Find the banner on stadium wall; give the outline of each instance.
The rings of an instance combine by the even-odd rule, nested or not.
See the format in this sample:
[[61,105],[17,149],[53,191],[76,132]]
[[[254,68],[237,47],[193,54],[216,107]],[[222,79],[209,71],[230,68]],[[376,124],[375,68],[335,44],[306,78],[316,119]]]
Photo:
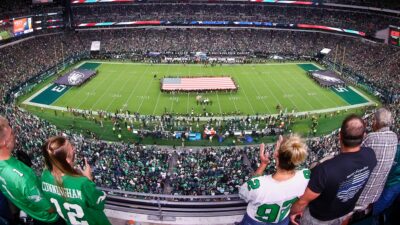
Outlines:
[[91,47],[91,51],[100,51],[100,41],[92,41]]
[[[277,0],[234,0],[237,2],[245,2],[264,3],[284,4],[303,5],[319,5],[321,1],[322,0],[306,1],[297,1]],[[143,0],[71,0],[72,5],[73,4],[81,4],[100,3],[108,3],[113,2],[117,3],[124,2],[130,3],[135,2],[146,2]],[[219,0],[214,0],[215,3]],[[38,0],[33,0],[36,1],[40,1]]]
[[78,28],[87,27],[115,26],[138,26],[161,25],[186,26],[190,25],[191,26],[195,25],[196,26],[242,26],[249,27],[247,26],[264,27],[274,27],[290,29],[302,29],[319,30],[337,32],[360,36],[366,36],[367,33],[349,29],[338,28],[320,25],[304,24],[287,24],[267,22],[260,22],[238,21],[190,21],[184,22],[162,21],[132,21],[130,22],[112,22],[90,23],[82,23],[77,25]]

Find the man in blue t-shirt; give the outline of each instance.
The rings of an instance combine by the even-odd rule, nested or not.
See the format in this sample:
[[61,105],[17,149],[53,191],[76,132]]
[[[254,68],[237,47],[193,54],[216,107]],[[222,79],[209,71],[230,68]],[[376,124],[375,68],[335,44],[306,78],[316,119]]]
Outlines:
[[340,154],[318,165],[311,170],[311,177],[307,188],[303,196],[292,206],[291,213],[291,220],[294,224],[298,224],[296,217],[301,216],[301,225],[326,225],[341,224],[346,218],[348,214],[352,212],[359,197],[368,180],[372,170],[376,166],[377,162],[375,154],[371,148],[361,147],[362,142],[365,134],[365,124],[361,117],[354,115],[350,115],[343,121],[339,135],[341,150]]

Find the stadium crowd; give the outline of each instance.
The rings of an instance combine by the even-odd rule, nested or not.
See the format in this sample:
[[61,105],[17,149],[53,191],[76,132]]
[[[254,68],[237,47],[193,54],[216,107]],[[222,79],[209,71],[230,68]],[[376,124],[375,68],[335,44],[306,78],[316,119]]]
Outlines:
[[99,31],[86,31],[75,33],[56,34],[34,38],[0,49],[0,72],[7,75],[0,78],[2,83],[1,90],[3,97],[5,91],[17,86],[35,76],[40,72],[53,67],[57,62],[81,55],[89,55],[90,42],[96,40],[101,41],[102,48],[101,53],[107,55],[112,55],[119,58],[123,55],[129,58],[142,58],[149,52],[156,52],[181,56],[200,51],[213,55],[229,55],[244,54],[250,56],[260,54],[271,57],[275,55],[283,56],[312,57],[323,48],[329,48],[333,51],[324,59],[337,64],[336,69],[341,70],[342,64],[352,77],[356,74],[381,90],[398,96],[400,91],[400,78],[399,73],[400,67],[396,60],[400,54],[400,50],[386,45],[374,43],[368,43],[355,38],[341,37],[318,33],[283,31],[257,30],[234,30],[182,29],[170,30],[136,29],[134,30],[116,30],[107,32]]
[[268,22],[282,24],[307,24],[322,25],[356,30],[373,34],[377,31],[386,28],[390,25],[397,24],[399,21],[398,17],[370,12],[329,8],[302,7],[286,5],[256,4],[247,4],[242,5],[234,4],[214,4],[210,5],[202,4],[139,4],[135,5],[97,5],[73,7],[74,23],[77,25],[83,23],[110,22],[149,21],[155,21],[159,20],[164,21],[178,22],[201,21],[236,21],[259,22]]

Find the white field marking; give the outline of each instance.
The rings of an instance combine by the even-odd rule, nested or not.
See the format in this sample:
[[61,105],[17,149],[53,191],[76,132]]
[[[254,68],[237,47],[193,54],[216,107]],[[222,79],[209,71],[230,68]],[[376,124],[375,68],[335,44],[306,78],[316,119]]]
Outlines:
[[[253,87],[253,88],[256,92],[258,96],[262,96],[261,95],[259,91],[255,85],[254,86],[253,79],[249,79],[251,84]],[[270,113],[268,105],[266,104],[264,99],[258,99],[261,100],[268,112],[269,113]],[[243,69],[241,68],[240,69],[243,73]],[[251,68],[255,69],[254,67]],[[258,75],[256,74],[255,74],[256,76]]]
[[[322,95],[324,95],[327,99],[333,103],[333,105],[334,105],[338,104],[333,100],[332,100],[331,96],[327,94],[323,91],[322,90]],[[347,104],[349,104],[340,97],[339,99],[340,99],[342,103]],[[321,69],[323,69],[315,64],[312,65],[319,67],[317,68]],[[316,97],[318,100],[320,102],[318,97]],[[318,85],[318,86],[322,88],[322,87]],[[304,89],[307,90],[307,88]],[[310,79],[309,77],[308,79]],[[302,86],[304,86],[303,84]]]
[[[315,99],[316,99],[319,104],[324,108],[325,108],[325,104],[324,106],[323,101],[321,104],[320,98],[314,96],[317,94],[313,95],[308,95],[310,96]],[[302,93],[309,91],[309,89],[305,87],[305,86],[302,81],[296,83],[300,85],[300,87],[305,91]],[[294,77],[292,78],[291,79],[292,75],[288,73],[288,75],[286,76],[290,77],[288,78],[294,81],[297,81]],[[302,95],[301,93],[300,96],[300,97],[306,101],[308,105],[312,106],[308,103],[307,99],[305,99]],[[324,96],[326,97],[331,101],[332,101],[328,96]],[[296,88],[294,88],[297,92],[296,86],[293,86]],[[308,76],[307,79],[310,79]],[[334,104],[335,106],[335,102],[333,102]],[[299,78],[302,79],[302,77]],[[324,95],[326,94],[324,93],[323,93]],[[316,107],[311,107],[314,108]],[[289,83],[290,85],[290,82]]]
[[216,92],[217,96],[217,99],[219,107],[220,114],[222,114],[222,109],[219,98],[218,92]]
[[[297,90],[296,86],[293,86],[292,83],[287,80],[287,76],[284,77],[286,78],[282,80],[289,86],[287,87],[289,87],[297,93],[297,97],[298,95],[311,109],[315,108],[303,97],[302,93],[301,93]],[[283,69],[283,74],[288,74],[288,72],[284,70]],[[289,98],[289,99],[294,96],[291,96],[287,98]],[[297,106],[296,107],[297,109]]]
[[75,66],[74,69],[76,69],[83,65],[87,62],[90,62],[88,61],[82,61],[82,62]]
[[52,84],[49,84],[47,85],[31,96],[24,101],[23,104],[25,104],[30,103],[32,99],[33,99],[37,96],[39,95],[50,87]]
[[[143,93],[147,95],[148,91],[149,93],[150,88],[155,80],[153,78],[149,83],[149,85],[148,85],[145,93]],[[143,104],[144,100],[142,100],[137,110],[137,112],[139,112],[141,107]],[[146,68],[146,71],[147,73],[147,69],[150,67]],[[145,76],[146,76],[145,72],[144,75]],[[157,72],[158,74],[158,69]]]
[[[118,94],[122,96],[121,94],[120,94],[123,89],[124,91],[125,86],[130,82],[127,81],[125,81],[123,86],[121,88],[117,88],[120,90],[118,90]],[[114,100],[110,101],[110,102],[105,110],[106,111],[108,111],[111,105],[113,105],[116,100]],[[123,70],[121,71],[123,72],[119,72],[119,74],[125,74],[128,69],[131,69],[128,67]],[[129,80],[130,81],[132,79],[131,76]],[[109,73],[114,73],[110,71]],[[118,79],[120,78],[116,78],[116,80]],[[118,73],[118,72],[117,70],[116,73]],[[133,78],[133,75],[132,76]]]
[[[107,92],[107,90],[113,85],[109,85],[104,93],[99,97],[95,103],[91,105],[90,109],[93,110],[94,110],[94,106],[100,101]],[[97,89],[109,80],[108,79],[104,79],[103,81],[96,85],[95,90],[99,90]],[[91,96],[87,96],[76,108],[80,108],[89,98]],[[80,94],[83,89],[80,89],[75,96]],[[114,79],[112,83],[113,83],[118,79]],[[76,99],[74,98],[70,98],[74,100]]]
[[[289,65],[308,64],[316,64],[313,62],[301,62],[297,63],[293,62],[287,62],[283,63],[269,63],[249,64],[222,64],[222,66],[232,67],[233,66],[242,66],[240,65],[247,66],[280,66]],[[127,64],[146,65],[151,65],[150,63],[143,63],[123,62],[117,62],[103,61],[105,62],[99,61],[92,61],[88,60],[90,61],[83,61],[85,62],[94,63],[113,64]],[[183,66],[183,64],[174,64],[160,63],[158,64],[154,64],[152,65],[158,66]],[[185,66],[191,66],[202,67],[205,65],[201,64],[190,64]],[[316,65],[318,68],[322,68],[320,67]]]
[[[279,100],[271,90],[270,88],[266,88],[267,89],[270,94],[271,92],[271,94],[274,98],[276,100],[277,104],[281,105],[280,101]],[[268,85],[265,80],[260,77],[262,76],[255,76],[259,78],[258,79],[262,81],[266,87],[268,86]],[[267,74],[267,75],[270,73],[263,72],[263,74]]]
[[376,104],[376,102],[374,102],[374,101],[370,99],[362,93],[358,91],[358,90],[351,86],[348,86],[348,88],[352,89],[352,90],[364,98],[370,103],[372,104]]
[[189,112],[189,93],[188,91],[187,96],[188,96],[187,101],[187,115]]
[[[255,111],[246,93],[244,89],[242,89],[247,101],[250,106],[252,110],[253,114],[255,114]],[[238,79],[238,83],[240,83],[239,80],[239,76],[236,78]]]
[[[375,105],[375,103],[373,102],[367,102],[369,103],[365,103],[354,105],[346,106],[331,108],[319,110],[306,111],[293,113],[288,113],[288,115],[297,115],[314,114],[323,113],[334,112],[351,109],[358,108],[371,105]],[[49,105],[30,102],[25,102],[22,104],[29,105],[44,108],[53,110],[66,111],[68,111],[66,107],[53,106]],[[223,118],[228,119],[241,118],[245,118],[248,116],[246,115],[244,116],[226,116]],[[263,114],[261,115],[257,115],[259,116],[276,116],[279,114]],[[199,117],[201,121],[205,121],[209,120],[209,117]],[[93,115],[98,115],[98,111],[93,111]],[[80,110],[79,108],[78,112],[84,112],[87,110]],[[222,119],[222,117],[212,117],[218,119]],[[127,116],[124,114],[117,114],[121,116]],[[156,116],[156,118],[160,118],[160,116]],[[133,115],[129,116],[133,118]],[[250,115],[255,117],[256,115]],[[183,117],[178,117],[181,118],[185,118]]]
[[[161,89],[158,93],[156,104],[154,107],[153,111],[153,115],[155,115],[158,105],[158,103],[160,99],[161,93]],[[167,76],[171,67],[168,67],[167,70],[166,74],[167,72]],[[147,69],[146,70],[147,72]],[[158,70],[157,71],[158,73]]]
[[[71,105],[68,103],[72,102],[72,103],[76,100],[74,99],[79,99],[76,97],[82,96],[81,93],[84,90],[82,89],[78,89],[74,95],[67,101],[67,105]],[[91,96],[87,95],[86,98],[75,108],[80,108],[83,103],[87,101],[86,100]],[[104,81],[102,82],[97,85],[96,86],[95,90],[97,90],[97,89],[100,85],[104,83]],[[85,61],[81,63],[77,66],[81,66],[88,61]],[[96,93],[96,91],[93,91],[93,93]],[[100,64],[99,67],[101,66]],[[77,68],[79,67],[75,67]]]
[[[346,86],[348,87],[361,96],[365,98],[368,102],[372,104],[376,104],[376,102],[370,99],[362,93],[360,92],[356,89],[351,86]],[[323,68],[319,65],[318,64],[313,62],[312,64],[320,69],[325,69]],[[343,98],[342,101],[344,101],[345,102]]]
[[[140,76],[140,78],[138,82],[137,81],[135,87],[130,93],[130,94],[124,104],[125,104],[129,105],[128,104],[136,90],[139,85],[139,84],[145,76]],[[143,74],[146,74],[149,68],[149,67],[147,68],[146,69]]]
[[[275,80],[273,75],[272,74],[271,79],[275,85],[279,90],[283,90],[286,88],[282,88]],[[289,96],[287,97],[290,101],[294,107],[298,109],[299,108],[294,101],[293,102],[291,98],[288,94],[284,94],[284,96],[287,95]],[[287,106],[286,108],[288,108]]]

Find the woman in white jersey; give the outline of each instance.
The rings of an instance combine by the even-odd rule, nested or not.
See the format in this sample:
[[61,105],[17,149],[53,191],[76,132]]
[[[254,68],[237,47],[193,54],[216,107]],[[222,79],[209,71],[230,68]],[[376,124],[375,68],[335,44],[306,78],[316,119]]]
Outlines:
[[271,175],[263,175],[265,169],[269,163],[268,154],[265,154],[265,144],[260,144],[260,165],[252,178],[241,186],[239,192],[240,197],[248,203],[247,211],[240,225],[285,225],[289,224],[289,219],[288,215],[292,205],[304,192],[309,181],[310,173],[309,169],[295,170],[299,165],[304,162],[307,156],[307,148],[303,140],[298,136],[294,135],[287,138],[280,137],[276,144],[275,151],[273,155],[276,163],[276,172]]

